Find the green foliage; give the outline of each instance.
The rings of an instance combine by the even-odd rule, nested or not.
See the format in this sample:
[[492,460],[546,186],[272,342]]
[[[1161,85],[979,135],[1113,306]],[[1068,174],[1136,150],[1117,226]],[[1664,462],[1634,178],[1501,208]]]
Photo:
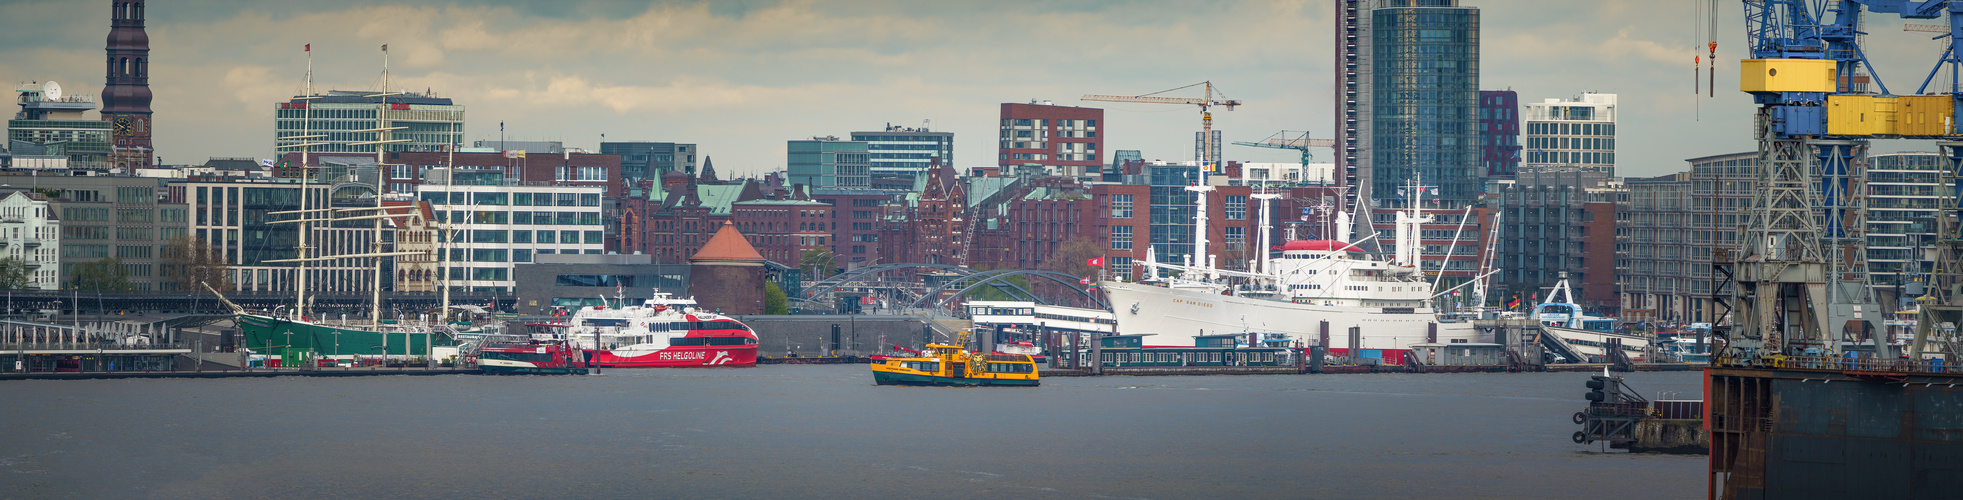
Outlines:
[[804,251],[799,260],[799,266],[802,271],[801,273],[806,279],[814,281],[822,280],[836,272],[835,256],[831,251],[817,248]]
[[787,294],[775,282],[766,280],[765,283],[765,308],[764,313],[774,315],[789,314]]
[[199,238],[184,236],[170,241],[162,253],[166,264],[163,268],[165,277],[170,279],[176,290],[203,293],[205,288],[198,283],[205,283],[218,290],[228,290],[232,288],[228,265],[211,245]]
[[[1026,300],[1026,298],[1013,295],[994,286],[982,286],[969,291],[963,296],[971,300],[1000,301],[1007,301]],[[1031,289],[1027,276],[1017,275],[998,280],[994,283],[1003,283],[1027,290]]]
[[31,276],[24,260],[12,257],[0,258],[0,289],[27,289],[33,287]]
[[1074,238],[1063,243],[1049,258],[1040,265],[1041,270],[1053,271],[1080,277],[1096,277],[1102,269],[1088,265],[1087,260],[1103,255],[1103,247],[1093,238]]
[[119,258],[112,257],[94,262],[78,264],[74,268],[74,275],[70,285],[74,288],[81,290],[108,291],[125,291],[133,289],[127,271],[122,264]]

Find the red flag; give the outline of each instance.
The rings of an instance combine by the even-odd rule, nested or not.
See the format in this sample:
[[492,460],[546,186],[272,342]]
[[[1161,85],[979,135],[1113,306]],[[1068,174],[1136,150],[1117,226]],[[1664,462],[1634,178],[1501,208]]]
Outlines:
[[1087,260],[1087,265],[1097,267],[1103,267],[1103,257],[1097,257],[1095,258],[1091,258]]
[[1080,284],[1088,285],[1091,284],[1091,278],[1087,277],[1080,279]]
[[305,44],[303,51],[308,52],[310,52],[310,42],[309,44]]

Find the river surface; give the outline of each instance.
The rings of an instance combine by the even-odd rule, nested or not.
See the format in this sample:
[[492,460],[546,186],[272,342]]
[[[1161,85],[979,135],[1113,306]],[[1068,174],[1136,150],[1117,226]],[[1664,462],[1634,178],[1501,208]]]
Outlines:
[[[1039,388],[931,388],[874,386],[864,365],[773,366],[744,369],[609,370],[599,376],[481,376],[43,381],[0,382],[0,498],[669,498],[673,497],[1050,498],[1687,498],[1703,496],[1705,457],[1614,452],[1571,443],[1571,415],[1582,407],[1588,373],[1303,375],[1046,378]],[[1624,374],[1646,397],[1677,390],[1676,399],[1699,399],[1699,372]]]

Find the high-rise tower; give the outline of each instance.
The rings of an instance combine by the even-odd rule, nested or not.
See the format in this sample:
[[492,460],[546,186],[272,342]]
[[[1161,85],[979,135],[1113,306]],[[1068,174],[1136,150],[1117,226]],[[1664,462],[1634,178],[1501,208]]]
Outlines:
[[1435,188],[1439,207],[1462,206],[1475,203],[1480,191],[1478,113],[1479,9],[1460,5],[1458,0],[1340,0],[1336,6],[1336,115],[1337,165],[1355,194],[1372,199],[1374,207],[1398,207],[1403,184],[1415,179]]
[[100,96],[102,101],[101,118],[112,123],[110,167],[125,169],[147,167],[153,165],[151,92],[148,86],[148,39],[144,28],[145,0],[113,0],[112,29],[107,38],[107,70],[106,85]]

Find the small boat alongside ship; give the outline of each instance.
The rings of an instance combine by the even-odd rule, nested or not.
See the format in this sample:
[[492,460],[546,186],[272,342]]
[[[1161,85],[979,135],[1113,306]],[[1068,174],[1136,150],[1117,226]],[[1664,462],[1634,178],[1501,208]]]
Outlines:
[[928,344],[925,352],[913,357],[885,357],[882,361],[869,364],[876,385],[962,386],[1001,386],[1034,387],[1040,384],[1036,363],[1031,356],[1023,354],[973,353],[958,345]]
[[563,333],[564,325],[536,324],[527,326],[537,329],[545,329],[545,333],[534,333],[525,339],[486,339],[479,344],[478,367],[488,374],[586,374],[585,353],[573,347],[566,339]]

